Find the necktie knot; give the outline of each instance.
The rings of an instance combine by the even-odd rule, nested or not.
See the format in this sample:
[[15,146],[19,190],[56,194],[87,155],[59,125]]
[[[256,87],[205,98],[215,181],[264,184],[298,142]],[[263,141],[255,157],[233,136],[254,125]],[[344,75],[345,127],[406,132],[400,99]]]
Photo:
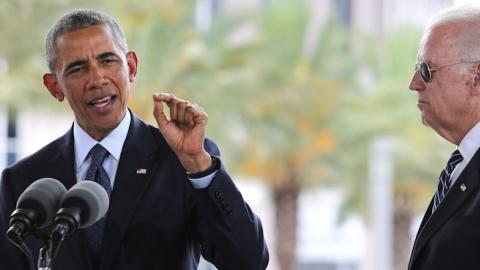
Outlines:
[[110,180],[107,173],[103,167],[103,163],[106,158],[109,154],[109,153],[104,147],[97,143],[90,151],[91,163],[86,175],[86,179],[94,181],[98,183],[103,187],[104,187],[110,197],[111,191],[111,187]]
[[462,161],[463,161],[463,157],[459,151],[458,149],[454,151],[451,156],[446,165],[451,167],[451,170],[452,172],[456,165]]
[[97,166],[101,166],[103,162],[108,155],[109,154],[107,150],[102,146],[100,144],[96,144],[90,151],[90,156],[93,164],[94,164]]

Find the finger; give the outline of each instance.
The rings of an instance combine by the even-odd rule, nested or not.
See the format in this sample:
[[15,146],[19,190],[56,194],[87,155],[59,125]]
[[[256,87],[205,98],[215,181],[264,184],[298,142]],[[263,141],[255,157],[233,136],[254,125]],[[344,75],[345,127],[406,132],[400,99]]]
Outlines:
[[189,124],[194,126],[199,124],[200,125],[205,125],[207,124],[208,116],[204,109],[197,104],[192,104],[188,109],[189,115],[188,120]]
[[154,108],[153,113],[159,128],[161,131],[169,122],[163,110],[163,103],[162,99],[157,96],[157,94],[154,94],[153,97]]
[[153,96],[155,101],[160,101],[164,102],[168,104],[170,101],[175,99],[176,98],[173,94],[169,93],[155,93]]
[[168,105],[170,109],[170,113],[171,121],[173,121],[176,123],[180,123],[179,117],[179,113],[181,109],[181,102],[182,104],[183,100],[177,98],[173,98],[166,104]]
[[180,102],[184,100],[179,99],[174,95],[170,93],[158,93],[154,95],[154,99],[159,101],[163,101],[168,107],[169,109],[170,121],[178,122],[177,121],[177,110],[176,105],[179,101]]
[[200,112],[205,119],[206,122],[208,119],[208,115],[205,110],[204,108],[197,104],[195,104],[195,108],[196,107],[199,112],[200,110]]
[[185,112],[185,119],[184,121],[187,127],[190,128],[194,128],[195,126],[195,119],[196,111],[195,107],[191,104],[187,104],[187,106]]
[[178,98],[174,95],[170,93],[157,93],[154,98],[159,101],[162,101],[166,103],[166,104],[169,108],[170,112],[170,121],[178,122],[177,121],[177,109],[176,107],[179,102],[183,102],[183,100]]
[[189,106],[189,102],[185,101],[177,103],[177,118],[178,124],[183,125],[187,125],[186,120],[187,110],[190,105]]

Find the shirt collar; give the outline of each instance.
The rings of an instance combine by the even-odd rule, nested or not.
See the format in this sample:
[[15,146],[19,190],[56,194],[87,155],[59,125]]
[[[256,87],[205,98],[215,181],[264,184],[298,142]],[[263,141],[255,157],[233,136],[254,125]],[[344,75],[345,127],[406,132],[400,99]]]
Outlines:
[[478,122],[464,137],[458,147],[458,149],[462,155],[463,159],[469,161],[480,147],[480,122]]
[[131,120],[130,112],[128,110],[123,119],[118,126],[109,133],[103,140],[99,142],[94,139],[87,133],[75,122],[73,128],[74,136],[75,158],[76,166],[77,170],[85,160],[92,147],[98,143],[104,147],[110,154],[114,158],[118,161],[120,158],[122,148],[127,135]]

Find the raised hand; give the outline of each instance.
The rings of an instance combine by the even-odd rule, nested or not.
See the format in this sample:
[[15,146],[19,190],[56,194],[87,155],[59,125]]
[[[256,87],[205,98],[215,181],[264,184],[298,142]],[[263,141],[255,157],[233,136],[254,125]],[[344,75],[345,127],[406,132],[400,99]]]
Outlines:
[[[205,130],[208,119],[208,115],[200,106],[178,98],[169,93],[157,93],[153,95],[154,109],[153,113],[161,133],[170,147],[176,154],[186,171],[193,173],[203,171],[209,168],[211,164],[211,158],[204,148]],[[170,121],[166,116],[164,112],[164,102],[170,110]]]

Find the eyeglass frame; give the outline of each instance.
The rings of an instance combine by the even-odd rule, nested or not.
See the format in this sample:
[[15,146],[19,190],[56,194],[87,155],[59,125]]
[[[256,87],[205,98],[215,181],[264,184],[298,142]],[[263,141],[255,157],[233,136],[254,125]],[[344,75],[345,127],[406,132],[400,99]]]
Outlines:
[[[431,68],[429,64],[425,61],[419,61],[416,63],[414,68],[415,72],[419,71],[421,77],[424,83],[428,83],[432,81],[433,72],[447,67],[459,64],[465,63],[469,64],[473,63],[480,62],[480,60],[475,60],[477,61],[461,61],[448,64],[435,68]],[[421,69],[421,68],[423,64],[426,68],[427,74],[424,74]],[[428,78],[424,77],[428,75]]]

